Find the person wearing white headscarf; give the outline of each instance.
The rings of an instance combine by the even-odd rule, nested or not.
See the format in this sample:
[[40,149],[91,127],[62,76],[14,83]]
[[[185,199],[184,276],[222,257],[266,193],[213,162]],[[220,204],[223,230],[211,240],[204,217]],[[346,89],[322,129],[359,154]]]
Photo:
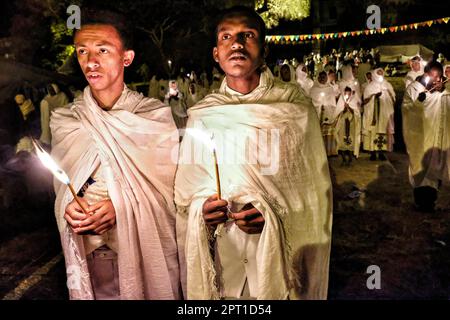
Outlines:
[[425,68],[425,73],[407,87],[402,105],[403,133],[409,159],[409,179],[414,191],[414,200],[419,210],[429,212],[434,211],[435,203],[442,182],[449,181],[450,175],[450,91],[445,89],[441,79],[442,73],[442,66],[437,62],[431,62]]
[[361,117],[359,105],[359,98],[353,94],[352,89],[347,87],[344,91],[344,95],[341,95],[337,103],[336,110],[337,122],[336,127],[337,149],[341,155],[343,160],[343,165],[350,165],[352,161],[353,156],[357,158],[359,154],[361,135]]
[[341,94],[343,94],[345,90],[346,87],[350,87],[354,93],[357,97],[361,97],[360,85],[358,80],[356,79],[355,78],[354,72],[354,68],[352,65],[348,64],[341,68],[342,75],[342,79],[339,82],[339,87]]
[[187,109],[185,100],[185,96],[180,90],[176,81],[172,79],[169,83],[169,89],[165,96],[164,103],[170,106],[172,111],[172,115],[174,119],[176,125],[179,130],[185,128],[187,120]]
[[364,103],[363,126],[362,130],[364,150],[371,152],[371,160],[376,160],[376,151],[380,160],[386,160],[384,153],[386,151],[392,151],[394,140],[394,111],[395,93],[391,84],[385,80],[383,69],[379,68],[372,71],[372,81],[367,86],[364,92]]
[[296,80],[297,82],[300,86],[304,94],[309,97],[310,95],[310,90],[314,84],[314,81],[308,77],[307,69],[305,65],[305,64],[302,63],[297,66],[296,73]]
[[41,135],[39,140],[43,143],[47,144],[51,144],[51,133],[49,124],[52,111],[58,108],[66,106],[70,102],[66,94],[60,90],[56,84],[52,83],[47,87],[48,93],[40,103],[41,123]]
[[336,97],[334,89],[328,82],[328,78],[326,73],[323,71],[319,73],[318,79],[314,84],[310,91],[310,96],[319,118],[323,137],[327,154],[327,156],[337,155],[336,128]]
[[415,81],[417,77],[421,76],[424,72],[424,67],[422,63],[422,60],[420,56],[414,56],[410,61],[410,65],[411,69],[407,74],[404,80],[405,82],[405,88],[408,88],[409,85]]
[[293,66],[287,63],[286,63],[282,65],[281,64],[279,78],[281,81],[295,84],[297,83],[296,80],[295,70],[294,70]]

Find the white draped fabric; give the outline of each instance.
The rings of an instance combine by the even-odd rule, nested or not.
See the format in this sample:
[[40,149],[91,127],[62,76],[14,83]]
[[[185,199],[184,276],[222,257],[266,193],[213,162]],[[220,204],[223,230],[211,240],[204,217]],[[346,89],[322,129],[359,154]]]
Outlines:
[[[218,156],[223,195],[233,195],[233,203],[244,203],[249,196],[256,200],[252,203],[263,215],[266,221],[256,249],[257,285],[257,299],[326,299],[327,295],[331,229],[332,196],[328,166],[317,116],[309,100],[302,95],[296,86],[275,80],[269,70],[262,72],[259,86],[249,94],[239,96],[228,93],[225,79],[218,93],[209,95],[197,105],[189,109],[188,127],[214,133]],[[179,227],[179,243],[185,246],[187,269],[187,294],[189,299],[220,299],[221,272],[215,268],[210,251],[210,240],[212,236],[203,220],[202,206],[206,198],[217,192],[214,171],[211,161],[194,161],[199,152],[194,150],[205,150],[200,142],[186,134],[180,147],[180,159],[175,184],[175,201],[178,207],[177,228]],[[206,150],[206,157],[211,159],[211,153]],[[268,141],[262,137],[267,133]]]

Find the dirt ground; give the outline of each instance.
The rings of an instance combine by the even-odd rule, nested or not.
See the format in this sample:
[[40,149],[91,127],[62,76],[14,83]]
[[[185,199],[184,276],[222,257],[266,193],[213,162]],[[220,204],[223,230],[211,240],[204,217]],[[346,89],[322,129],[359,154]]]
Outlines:
[[[340,158],[330,159],[334,180],[334,198],[335,202],[333,228],[333,238],[330,269],[329,299],[450,299],[450,277],[448,271],[450,264],[450,251],[448,247],[450,243],[450,186],[445,186],[441,189],[436,212],[432,214],[416,211],[413,203],[412,192],[407,177],[407,155],[399,153],[391,153],[387,162],[373,162],[368,160],[368,155],[364,154],[350,167],[342,167]],[[370,274],[365,273],[370,265],[379,266],[381,273],[381,289],[369,290],[365,284]],[[350,197],[360,193],[359,197]]]

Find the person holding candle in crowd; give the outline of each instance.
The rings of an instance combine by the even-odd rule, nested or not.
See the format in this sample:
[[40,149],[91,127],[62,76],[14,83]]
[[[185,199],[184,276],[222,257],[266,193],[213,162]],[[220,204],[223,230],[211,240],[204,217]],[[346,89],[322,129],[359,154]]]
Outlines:
[[214,134],[223,196],[219,199],[212,161],[194,161],[202,142],[186,134],[180,146],[180,158],[175,183],[175,200],[178,211],[177,222],[179,241],[186,255],[187,273],[187,299],[251,298],[264,299],[327,299],[331,229],[332,194],[327,160],[317,115],[309,99],[304,96],[296,85],[276,80],[264,63],[265,52],[265,26],[263,20],[253,9],[237,6],[224,11],[219,17],[216,26],[216,44],[213,50],[214,60],[219,63],[226,76],[217,93],[211,94],[190,109],[187,130],[195,129]]
[[372,81],[366,87],[364,93],[364,109],[362,125],[363,148],[371,153],[370,160],[375,161],[377,153],[379,160],[387,160],[384,152],[393,150],[394,136],[394,113],[395,93],[391,84],[385,80],[383,69],[378,68],[372,71]]
[[88,214],[84,214],[82,209],[73,198],[66,185],[55,182],[56,197],[55,210],[67,270],[70,299],[177,299],[181,297],[175,229],[175,209],[173,201],[173,183],[177,161],[168,161],[173,151],[178,149],[178,140],[171,137],[177,130],[169,108],[159,101],[130,90],[124,85],[124,69],[132,63],[134,55],[126,21],[121,15],[110,10],[98,10],[83,7],[81,29],[74,32],[74,41],[78,61],[89,85],[85,88],[82,96],[67,107],[56,110],[51,117],[51,127],[53,138],[52,155],[71,179]]
[[336,127],[337,145],[337,149],[343,160],[342,164],[350,166],[353,156],[357,158],[359,154],[361,134],[361,119],[359,107],[359,98],[353,94],[352,88],[346,87],[343,94],[338,100],[336,109],[337,123]]
[[327,72],[323,71],[318,74],[318,79],[310,90],[310,95],[314,106],[318,115],[320,122],[323,137],[327,154],[327,156],[337,155],[336,126],[336,93],[333,87],[328,82]]
[[450,92],[446,90],[442,80],[443,70],[442,65],[437,62],[429,62],[425,68],[425,73],[409,85],[406,91],[402,106],[403,134],[409,157],[409,180],[414,189],[414,199],[418,209],[427,212],[434,212],[439,188],[442,182],[449,180],[450,168]]

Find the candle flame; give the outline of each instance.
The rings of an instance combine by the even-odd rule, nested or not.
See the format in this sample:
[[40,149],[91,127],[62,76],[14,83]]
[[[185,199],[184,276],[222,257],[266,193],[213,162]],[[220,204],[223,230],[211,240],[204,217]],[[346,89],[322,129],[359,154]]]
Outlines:
[[323,93],[322,91],[320,94],[321,97],[324,97],[325,95],[324,91]]
[[427,86],[430,80],[430,78],[431,77],[427,76],[425,78],[425,86]]
[[211,152],[215,152],[216,146],[213,139],[213,135],[209,136],[203,131],[199,129],[192,128],[188,128],[187,130],[186,128],[186,133],[190,135],[194,138],[199,140],[200,141],[205,145],[206,145]]
[[35,148],[37,156],[45,167],[50,170],[55,177],[60,181],[65,184],[69,184],[71,182],[70,181],[67,175],[56,163],[51,157],[42,147],[38,142],[33,139],[32,138],[32,142]]

